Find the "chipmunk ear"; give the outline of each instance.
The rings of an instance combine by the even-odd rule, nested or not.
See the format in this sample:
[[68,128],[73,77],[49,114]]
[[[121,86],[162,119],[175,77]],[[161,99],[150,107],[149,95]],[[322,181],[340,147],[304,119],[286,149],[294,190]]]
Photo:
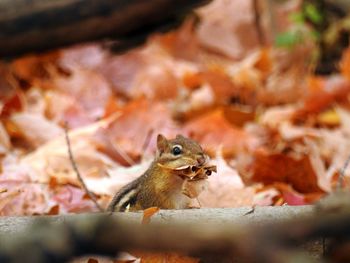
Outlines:
[[166,149],[168,145],[168,141],[162,134],[158,134],[157,139],[157,148],[159,152],[159,154],[163,153]]

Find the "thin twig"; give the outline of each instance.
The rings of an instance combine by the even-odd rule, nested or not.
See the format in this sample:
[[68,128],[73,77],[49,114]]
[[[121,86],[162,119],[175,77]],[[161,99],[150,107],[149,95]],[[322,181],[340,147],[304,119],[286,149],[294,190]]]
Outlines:
[[340,191],[343,185],[344,177],[345,177],[345,173],[346,169],[350,162],[350,155],[349,155],[346,161],[345,162],[345,163],[340,172],[340,174],[338,178],[337,185],[336,189],[338,190],[336,191]]
[[255,211],[255,205],[253,205],[250,210],[243,214],[243,216],[246,216],[254,213]]
[[94,203],[97,209],[101,212],[103,212],[104,211],[102,207],[98,204],[96,197],[87,187],[78,169],[76,162],[75,162],[71,148],[70,140],[69,138],[67,125],[64,126],[65,137],[67,145],[69,158],[73,169],[74,170],[79,181],[86,193]]
[[255,21],[254,21],[257,34],[259,43],[261,47],[262,46],[265,45],[265,40],[263,30],[261,24],[260,10],[259,5],[259,0],[253,0],[253,7],[254,11]]

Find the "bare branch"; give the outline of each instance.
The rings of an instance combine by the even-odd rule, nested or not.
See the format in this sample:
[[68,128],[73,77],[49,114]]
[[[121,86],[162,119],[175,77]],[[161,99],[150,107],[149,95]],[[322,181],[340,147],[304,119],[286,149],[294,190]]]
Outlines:
[[340,191],[342,188],[345,175],[345,173],[346,169],[350,162],[350,155],[349,155],[346,161],[345,162],[345,163],[340,172],[337,183],[337,191]]
[[64,129],[66,142],[68,151],[69,158],[73,169],[81,185],[86,193],[94,203],[99,211],[102,212],[105,210],[98,204],[96,196],[88,189],[80,173],[76,163],[74,159],[73,154],[71,148],[70,140],[69,138],[67,125],[65,125]]

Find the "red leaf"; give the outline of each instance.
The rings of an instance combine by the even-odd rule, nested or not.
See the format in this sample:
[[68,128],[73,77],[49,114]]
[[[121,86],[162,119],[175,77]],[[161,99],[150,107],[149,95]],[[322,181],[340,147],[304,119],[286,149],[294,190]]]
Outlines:
[[254,159],[250,164],[245,167],[246,171],[242,171],[243,180],[250,182],[262,182],[266,184],[271,184],[277,182],[284,182],[292,185],[297,190],[303,193],[322,192],[318,185],[317,177],[313,168],[307,155],[304,155],[297,159],[282,153],[269,153],[267,150],[259,149],[254,152]]

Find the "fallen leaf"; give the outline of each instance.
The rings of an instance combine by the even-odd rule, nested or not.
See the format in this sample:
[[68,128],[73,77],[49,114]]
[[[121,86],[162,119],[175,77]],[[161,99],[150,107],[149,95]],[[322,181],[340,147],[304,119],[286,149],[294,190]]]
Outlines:
[[297,158],[280,153],[270,153],[264,149],[257,149],[254,153],[252,162],[241,170],[242,177],[247,183],[256,182],[261,182],[265,184],[271,184],[275,182],[285,182],[291,184],[293,188],[303,193],[318,192],[322,192],[318,184],[317,175],[308,156],[303,154]]
[[350,48],[347,48],[343,53],[340,63],[340,66],[341,74],[349,80],[350,80]]
[[4,98],[1,98],[0,111],[0,117],[4,118],[7,117],[11,116],[11,114],[18,112],[20,112],[24,110],[26,106],[26,102],[25,95],[22,90],[18,89],[15,89],[11,94]]
[[185,133],[190,135],[194,139],[200,143],[208,152],[214,155],[218,147],[222,147],[222,151],[224,156],[228,155],[231,156],[235,154],[241,150],[245,148],[253,147],[257,142],[254,137],[247,133],[243,130],[235,127],[228,122],[225,117],[223,111],[219,109],[206,114],[198,118],[188,122],[183,128]]
[[159,211],[161,209],[158,207],[152,207],[145,209],[143,212],[142,224],[149,224],[151,220],[151,217]]
[[299,193],[296,191],[290,186],[286,184],[281,183],[277,183],[273,186],[281,192],[283,199],[285,204],[294,206],[299,205],[306,205],[314,203],[320,199],[323,195],[322,193],[317,193],[303,194]]
[[133,252],[132,254],[140,258],[141,258],[141,262],[146,263],[161,263],[165,262],[170,263],[198,263],[199,261],[200,260],[192,257],[186,256],[180,254],[168,252],[169,253],[158,253],[144,252],[138,251],[140,252]]
[[[67,144],[63,135],[61,135],[53,139],[42,145],[32,152],[23,157],[20,161],[20,164],[28,168],[28,173],[32,181],[35,181],[43,183],[49,183],[51,177],[55,177],[60,184],[70,183],[75,185],[79,185],[76,175],[72,168],[68,154]],[[87,182],[89,178],[103,177],[106,176],[103,172],[106,167],[113,167],[117,165],[108,156],[98,151],[94,137],[98,129],[102,126],[107,125],[111,119],[97,122],[92,125],[77,129],[69,133],[71,144],[71,148],[76,163],[82,175]]]
[[64,213],[76,213],[93,212],[97,212],[98,209],[90,198],[86,198],[86,194],[84,190],[70,185],[62,185],[57,187],[56,187],[52,194],[52,200],[56,202],[59,206],[61,214]]
[[73,71],[77,68],[90,69],[96,69],[104,63],[107,58],[107,52],[98,44],[81,44],[61,50],[59,56],[58,60],[58,64],[66,70]]
[[303,119],[308,114],[318,113],[328,107],[336,101],[342,101],[346,98],[350,91],[350,81],[339,75],[335,75],[328,78],[316,77],[309,77],[308,85],[309,89],[309,93],[306,97],[304,101],[303,106],[298,109],[295,113],[294,118],[299,119]]
[[152,40],[160,43],[160,45],[170,53],[174,58],[179,59],[189,60],[193,61],[194,60],[198,60],[198,52],[200,51],[200,47],[198,41],[194,32],[195,26],[195,22],[193,18],[189,18],[184,21],[182,25],[177,30],[169,32],[164,34],[153,36]]
[[4,154],[8,152],[9,151],[11,146],[10,137],[5,129],[5,128],[1,121],[0,122],[0,154]]
[[198,27],[197,34],[200,44],[205,45],[205,46],[232,58],[237,59],[241,58],[258,46],[258,39],[255,29],[253,31],[255,18],[253,10],[253,1],[235,1],[217,0],[197,10],[201,22]]
[[22,137],[26,140],[32,145],[36,147],[39,146],[48,141],[63,134],[63,129],[56,124],[50,121],[41,115],[32,114],[23,112],[21,113],[13,114],[10,120],[16,126]]
[[94,120],[97,120],[103,116],[105,107],[111,95],[111,88],[107,80],[100,74],[92,70],[75,68],[70,76],[61,76],[54,78],[52,84],[55,88],[55,90],[61,91],[67,93],[75,99],[75,103],[81,105],[84,110],[88,115],[88,116]]
[[207,188],[199,197],[200,202],[203,207],[235,207],[248,206],[253,205],[253,200],[255,193],[255,189],[252,187],[245,187],[241,178],[236,169],[228,164],[221,156],[218,152],[216,159],[211,160],[218,168],[217,174],[208,178],[208,184]]
[[[143,99],[131,101],[120,113],[120,116],[113,121],[107,126],[100,128],[95,140],[99,140],[99,149],[104,152],[123,165],[131,165],[137,160],[139,160],[143,153],[143,146],[148,138],[149,131],[157,131],[158,135],[160,133],[169,138],[174,137],[181,132],[177,125],[172,119],[170,109],[163,103],[157,102],[153,102]],[[153,136],[150,141],[148,147],[148,151],[154,151],[156,147],[156,136]],[[128,159],[126,161],[125,155]]]

